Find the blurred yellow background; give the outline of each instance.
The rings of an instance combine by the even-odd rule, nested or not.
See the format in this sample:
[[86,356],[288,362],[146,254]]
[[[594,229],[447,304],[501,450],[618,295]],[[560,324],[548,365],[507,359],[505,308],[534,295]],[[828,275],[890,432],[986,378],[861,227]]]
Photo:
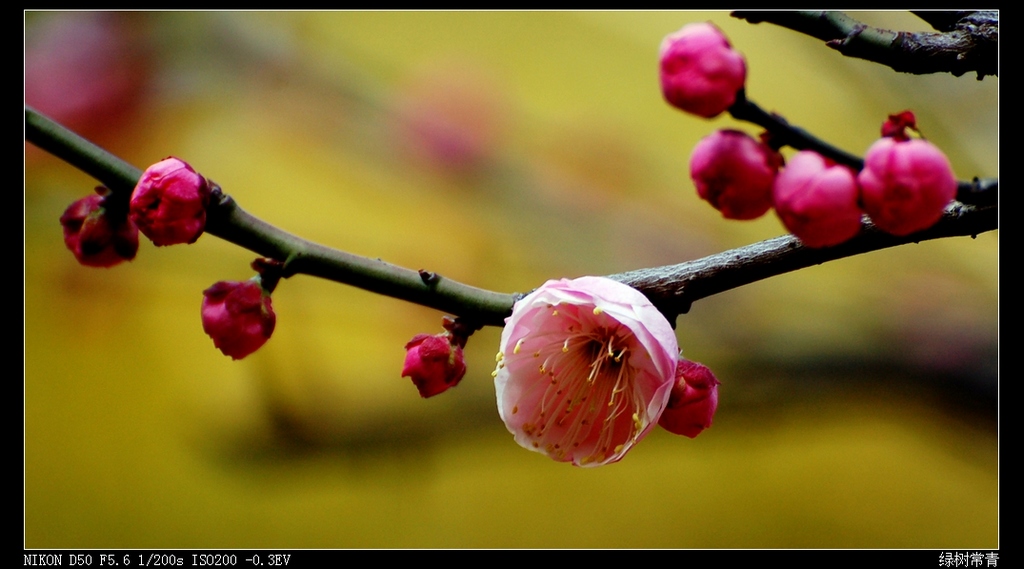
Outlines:
[[[95,181],[26,143],[25,228],[25,546],[31,548],[344,548],[349,547],[994,548],[998,545],[997,332],[998,232],[917,244],[828,263],[702,300],[677,322],[684,355],[711,366],[723,383],[715,426],[693,441],[657,430],[619,463],[596,469],[577,469],[519,448],[496,415],[491,375],[500,329],[478,331],[467,346],[468,375],[456,389],[425,401],[400,373],[407,339],[440,330],[441,313],[306,276],[283,281],[273,296],[279,323],[266,347],[237,363],[216,351],[199,322],[201,291],[217,281],[249,279],[254,254],[207,235],[191,246],[156,248],[144,239],[135,261],[109,269],[82,268],[64,246],[58,219],[68,204],[92,191]],[[689,22],[712,20],[748,58],[748,97],[843,148],[860,154],[874,141],[887,114],[912,108],[923,133],[947,153],[960,180],[997,175],[997,78],[901,75],[875,64],[844,58],[816,40],[769,24],[752,25],[721,12],[141,12],[26,13],[26,101],[141,168],[172,154],[188,161],[255,215],[290,232],[336,248],[506,292],[526,292],[549,278],[611,273],[690,260],[784,233],[773,213],[753,222],[727,221],[697,197],[688,176],[689,152],[698,140],[720,127],[759,131],[724,116],[710,121],[682,114],[663,103],[656,70],[660,39]],[[908,13],[854,14],[870,24],[913,31],[929,29]]]

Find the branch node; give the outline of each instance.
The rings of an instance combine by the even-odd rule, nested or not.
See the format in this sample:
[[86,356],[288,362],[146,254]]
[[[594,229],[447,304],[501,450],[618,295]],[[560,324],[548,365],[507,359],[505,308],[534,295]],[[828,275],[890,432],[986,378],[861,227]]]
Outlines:
[[441,278],[437,273],[425,270],[426,269],[419,269],[418,273],[423,282],[427,285],[433,287],[437,285]]

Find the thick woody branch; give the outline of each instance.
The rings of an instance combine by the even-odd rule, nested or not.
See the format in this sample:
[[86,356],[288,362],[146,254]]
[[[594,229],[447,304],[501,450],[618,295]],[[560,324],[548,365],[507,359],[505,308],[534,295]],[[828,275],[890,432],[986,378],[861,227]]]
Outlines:
[[783,236],[680,264],[632,271],[610,276],[614,279],[639,289],[668,316],[686,313],[694,301],[774,276],[862,253],[933,239],[960,236],[974,236],[998,228],[998,210],[995,206],[980,208],[956,203],[932,228],[903,237],[894,236],[880,231],[866,220],[860,234],[840,245],[823,248],[808,248],[792,235]]
[[897,71],[915,74],[946,72],[958,76],[975,71],[979,80],[988,75],[998,75],[998,11],[980,11],[941,13],[920,12],[916,14],[943,32],[901,32],[872,27],[858,21],[841,12],[828,11],[736,11],[731,14],[752,23],[769,22],[821,39],[830,47],[847,56],[863,59],[886,65]]

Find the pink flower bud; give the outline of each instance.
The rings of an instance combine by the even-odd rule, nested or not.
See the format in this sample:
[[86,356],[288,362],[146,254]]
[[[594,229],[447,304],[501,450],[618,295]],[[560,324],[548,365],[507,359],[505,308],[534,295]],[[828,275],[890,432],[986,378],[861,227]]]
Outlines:
[[60,221],[63,227],[65,244],[82,265],[97,267],[111,267],[123,261],[134,259],[139,246],[138,229],[123,213],[119,216],[112,215],[104,205],[104,197],[100,195],[92,195],[72,203],[61,216]]
[[676,380],[671,392],[667,408],[659,420],[659,425],[670,432],[694,438],[705,429],[710,427],[718,404],[718,388],[719,382],[709,368],[699,363],[680,358],[676,370]]
[[733,49],[722,32],[711,23],[691,23],[665,38],[661,44],[660,75],[664,97],[672,105],[686,112],[707,118],[715,117],[733,105],[739,90],[744,86],[746,71],[745,62],[742,55]]
[[853,237],[860,229],[862,213],[858,205],[858,189],[853,171],[844,166],[833,163],[812,151],[801,151],[791,158],[775,179],[773,195],[775,209],[784,226],[809,247],[822,247],[836,245]]
[[674,331],[666,318],[640,292],[617,281],[602,277],[550,280],[516,303],[503,331],[494,375],[499,414],[520,446],[578,466],[597,466],[619,461],[630,448],[649,433],[667,405],[674,378],[678,348]]
[[947,158],[935,145],[923,139],[911,139],[901,140],[886,137],[875,142],[866,153],[864,167],[857,177],[861,190],[861,202],[864,209],[877,227],[891,234],[901,236],[926,229],[938,221],[944,210],[955,197],[957,190],[957,181]]
[[265,292],[259,283],[251,280],[242,282],[234,281],[220,281],[203,292],[202,315],[203,329],[213,340],[216,347],[226,355],[236,360],[243,358],[259,349],[271,336],[276,324],[276,318],[269,293]]
[[454,342],[451,335],[443,333],[438,335],[420,334],[413,337],[405,346],[407,352],[402,372],[402,377],[410,377],[424,399],[441,393],[458,384],[466,373],[466,368],[462,348]]
[[782,158],[778,153],[743,132],[732,130],[719,130],[701,140],[694,148],[690,162],[690,173],[700,197],[720,211],[725,218],[743,220],[756,218],[764,214],[772,205],[772,186]]
[[184,162],[172,156],[149,167],[142,175],[135,188],[130,201],[130,217],[142,233],[152,240],[155,245],[162,246],[183,243],[194,243],[204,231],[206,220],[206,209],[210,201],[211,189],[207,181]]

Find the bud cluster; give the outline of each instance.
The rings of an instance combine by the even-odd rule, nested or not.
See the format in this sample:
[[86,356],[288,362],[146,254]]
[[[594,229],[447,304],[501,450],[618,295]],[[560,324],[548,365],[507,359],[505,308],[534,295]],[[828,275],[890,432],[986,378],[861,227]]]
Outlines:
[[[724,218],[744,220],[758,218],[773,207],[784,226],[808,247],[826,247],[840,244],[858,234],[865,213],[880,230],[900,236],[923,230],[937,222],[956,194],[957,183],[947,157],[936,147],[925,139],[907,137],[906,128],[917,130],[913,112],[906,111],[890,116],[881,129],[883,137],[868,149],[863,169],[858,173],[811,150],[800,151],[786,164],[766,133],[760,141],[738,130],[720,130],[699,141],[690,158],[690,174],[699,196],[721,212]],[[663,94],[668,102],[683,111],[706,118],[715,117],[744,99],[745,62],[718,28],[709,23],[691,24],[666,37],[661,46],[661,81]]]
[[[169,157],[145,169],[129,200],[116,200],[108,188],[97,187],[97,195],[88,196],[71,204],[60,218],[65,244],[81,264],[88,266],[109,267],[134,258],[138,249],[140,231],[157,246],[194,243],[205,231],[207,210],[214,185],[179,158]],[[222,352],[234,359],[241,359],[259,349],[271,336],[277,321],[269,295],[281,277],[282,263],[261,258],[252,264],[260,275],[248,281],[220,281],[204,291],[201,313],[203,328]]]

